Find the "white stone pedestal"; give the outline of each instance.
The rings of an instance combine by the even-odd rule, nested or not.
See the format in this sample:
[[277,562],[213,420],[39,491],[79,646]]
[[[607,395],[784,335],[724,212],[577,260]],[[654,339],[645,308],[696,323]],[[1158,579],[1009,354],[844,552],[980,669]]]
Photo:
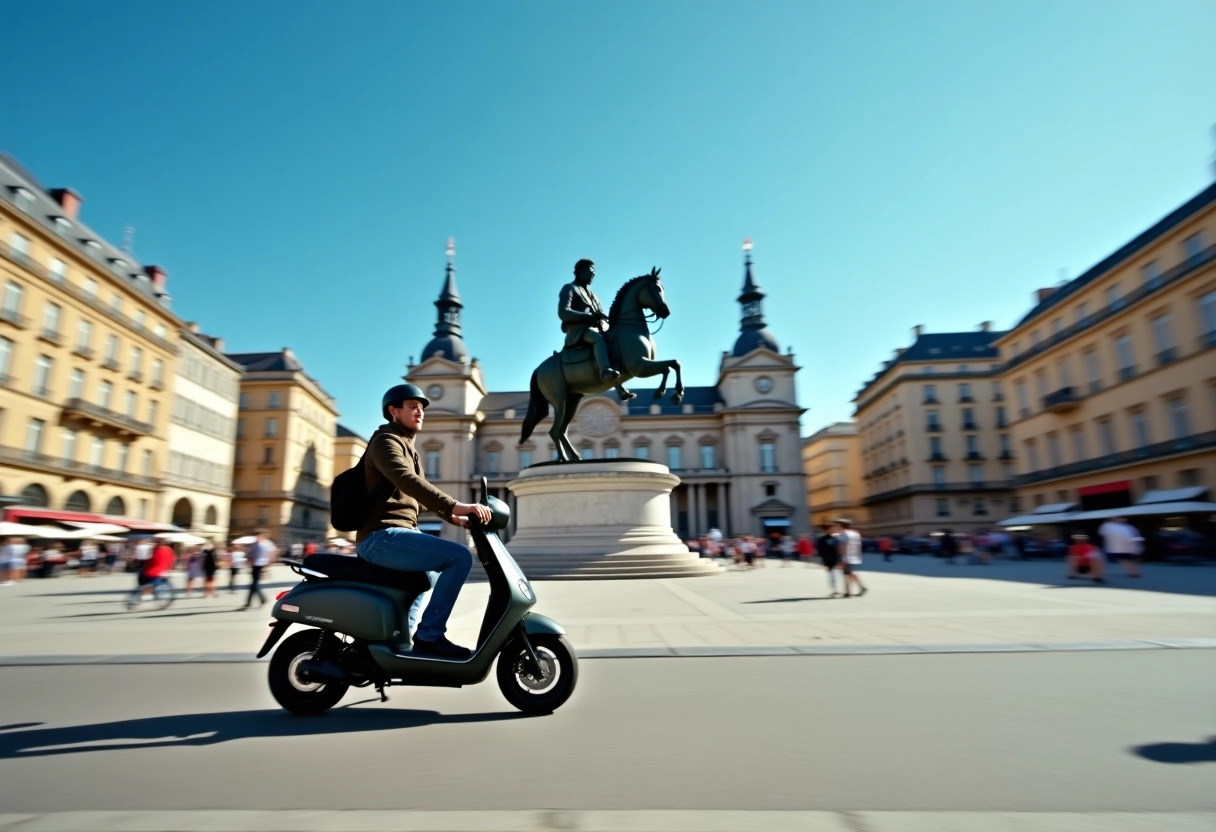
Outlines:
[[663,464],[642,460],[591,460],[583,462],[537,465],[524,470],[508,487],[516,497],[515,532],[507,546],[530,578],[615,578],[678,577],[717,574],[723,570],[710,560],[697,557],[673,531],[670,514],[670,494],[679,481]]

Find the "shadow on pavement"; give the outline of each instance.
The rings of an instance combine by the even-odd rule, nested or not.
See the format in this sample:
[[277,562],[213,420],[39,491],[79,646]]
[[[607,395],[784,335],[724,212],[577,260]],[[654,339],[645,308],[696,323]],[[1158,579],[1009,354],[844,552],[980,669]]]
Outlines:
[[459,714],[444,715],[434,711],[382,708],[357,710],[341,708],[323,716],[312,718],[294,717],[282,710],[272,709],[163,716],[94,724],[20,731],[0,734],[0,760],[140,748],[206,746],[240,739],[309,736],[411,728],[439,724],[472,723],[529,718],[526,714],[515,712]]
[[[1092,586],[1092,582],[1068,581],[1066,565],[1062,559],[1042,559],[1028,560],[994,559],[989,564],[969,563],[961,555],[954,564],[930,555],[897,555],[892,561],[884,562],[879,556],[867,554],[862,569],[863,573],[897,573],[929,578],[998,580],[1040,585],[1044,590],[1069,586]],[[1216,568],[1202,564],[1148,563],[1142,565],[1143,579],[1127,578],[1118,563],[1112,563],[1107,567],[1106,582],[1101,588],[1142,590],[1156,592],[1216,597]]]
[[768,599],[740,602],[744,604],[757,604],[780,603],[785,603],[811,601],[834,600],[826,596],[818,596],[814,597],[796,597]]
[[1161,763],[1184,764],[1202,762],[1216,762],[1216,736],[1208,738],[1207,742],[1189,743],[1156,743],[1139,746],[1132,749],[1133,753],[1146,759]]
[[[129,594],[135,582],[133,574],[131,580],[131,585],[118,589],[89,590],[61,592],[32,593],[27,597],[37,597],[46,598],[109,595],[123,596]],[[277,581],[273,582],[262,582],[260,585],[263,591],[294,587],[300,581]],[[227,589],[226,585],[217,589],[221,596],[225,594],[240,595],[248,594],[248,584],[239,585],[235,593]],[[181,591],[180,576],[174,575],[171,579],[175,581],[175,587]]]

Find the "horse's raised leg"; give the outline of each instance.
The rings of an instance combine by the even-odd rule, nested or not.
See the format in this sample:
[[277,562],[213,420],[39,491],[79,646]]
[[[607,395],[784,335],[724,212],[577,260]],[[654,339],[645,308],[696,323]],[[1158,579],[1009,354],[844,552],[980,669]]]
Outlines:
[[[662,366],[662,376],[659,387],[653,392],[653,398],[657,399],[662,397],[666,391],[668,375],[668,367]],[[665,365],[666,362],[648,360],[651,364],[658,365]],[[657,371],[651,374],[657,374]]]
[[682,382],[681,367],[678,360],[673,359],[668,362],[675,371],[676,381],[676,385],[672,400],[674,403],[678,404],[682,401],[685,389]]

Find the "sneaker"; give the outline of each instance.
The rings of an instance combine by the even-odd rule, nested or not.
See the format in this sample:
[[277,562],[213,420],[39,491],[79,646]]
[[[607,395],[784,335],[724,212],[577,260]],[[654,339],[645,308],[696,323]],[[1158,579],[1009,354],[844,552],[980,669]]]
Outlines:
[[422,654],[443,658],[460,659],[468,659],[471,655],[471,651],[467,648],[455,644],[449,641],[445,636],[441,636],[438,640],[431,641],[415,638],[413,645],[413,653]]

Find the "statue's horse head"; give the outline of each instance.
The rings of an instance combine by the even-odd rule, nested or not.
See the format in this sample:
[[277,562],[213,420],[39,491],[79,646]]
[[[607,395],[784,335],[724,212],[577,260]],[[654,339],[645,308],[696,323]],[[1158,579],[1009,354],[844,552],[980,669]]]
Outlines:
[[625,322],[645,323],[644,311],[651,311],[660,319],[668,318],[670,312],[660,278],[661,268],[652,268],[651,272],[633,278],[625,283],[618,292],[610,308],[609,315],[610,326]]

